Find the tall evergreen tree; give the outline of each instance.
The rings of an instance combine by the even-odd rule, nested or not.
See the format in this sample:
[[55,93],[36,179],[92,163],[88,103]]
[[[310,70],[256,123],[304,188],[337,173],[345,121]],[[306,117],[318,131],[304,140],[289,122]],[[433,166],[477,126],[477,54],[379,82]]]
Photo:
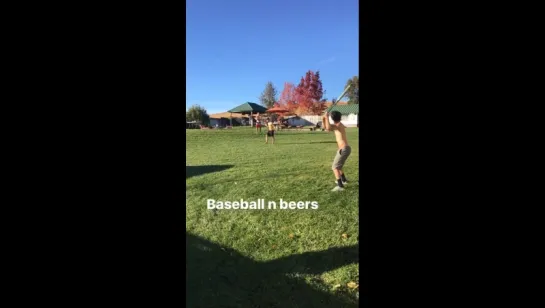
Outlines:
[[354,76],[348,80],[345,87],[346,87],[351,84],[351,88],[347,91],[346,97],[348,98],[348,104],[359,104],[359,78],[358,76]]
[[260,96],[259,100],[262,105],[268,108],[272,108],[277,100],[277,91],[272,82],[268,81],[266,85],[264,90]]

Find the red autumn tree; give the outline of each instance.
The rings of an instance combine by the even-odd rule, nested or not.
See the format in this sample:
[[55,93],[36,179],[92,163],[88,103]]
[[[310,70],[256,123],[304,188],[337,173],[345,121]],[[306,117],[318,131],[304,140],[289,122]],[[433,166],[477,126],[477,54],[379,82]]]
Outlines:
[[313,103],[309,110],[310,113],[314,115],[322,115],[327,107],[324,101],[318,101]]
[[296,112],[298,108],[298,106],[296,98],[295,87],[292,83],[286,82],[285,82],[283,90],[277,103],[278,106],[286,109],[290,111],[291,112]]
[[326,108],[325,104],[322,100],[323,94],[323,87],[320,78],[319,70],[315,74],[313,71],[309,70],[301,80],[295,91],[299,109],[299,112],[315,114],[319,115]]

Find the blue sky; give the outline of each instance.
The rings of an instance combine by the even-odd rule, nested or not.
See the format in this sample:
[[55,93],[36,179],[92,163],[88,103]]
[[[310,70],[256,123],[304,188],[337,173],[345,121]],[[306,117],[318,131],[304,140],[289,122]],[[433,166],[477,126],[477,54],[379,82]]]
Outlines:
[[292,0],[187,0],[186,49],[186,87],[187,107],[197,104],[206,108],[209,114],[226,111],[248,101],[258,103],[258,98],[268,81],[272,81],[280,95],[285,82],[299,83],[301,77],[309,70],[320,70],[323,86],[326,91],[324,96],[330,99],[341,94],[348,79],[358,74],[359,65],[358,20],[358,0]]

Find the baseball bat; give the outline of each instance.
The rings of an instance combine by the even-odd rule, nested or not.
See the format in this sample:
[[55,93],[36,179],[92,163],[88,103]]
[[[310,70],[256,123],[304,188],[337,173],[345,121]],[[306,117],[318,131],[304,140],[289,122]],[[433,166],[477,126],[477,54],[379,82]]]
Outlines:
[[[342,93],[337,99],[333,105],[332,103],[332,106],[326,109],[326,113],[329,109],[330,110],[344,97],[351,86],[352,85],[348,85],[344,90]],[[325,113],[324,114],[325,116]]]

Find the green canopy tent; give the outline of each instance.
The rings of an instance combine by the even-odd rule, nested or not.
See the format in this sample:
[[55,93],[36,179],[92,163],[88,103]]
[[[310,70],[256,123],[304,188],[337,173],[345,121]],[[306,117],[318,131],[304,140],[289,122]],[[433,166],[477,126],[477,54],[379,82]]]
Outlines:
[[256,113],[265,113],[267,112],[267,108],[263,106],[251,102],[247,102],[245,103],[240,105],[232,109],[227,111],[227,112],[234,113],[246,114],[250,115],[250,118],[252,122],[252,127],[253,125],[253,114]]

